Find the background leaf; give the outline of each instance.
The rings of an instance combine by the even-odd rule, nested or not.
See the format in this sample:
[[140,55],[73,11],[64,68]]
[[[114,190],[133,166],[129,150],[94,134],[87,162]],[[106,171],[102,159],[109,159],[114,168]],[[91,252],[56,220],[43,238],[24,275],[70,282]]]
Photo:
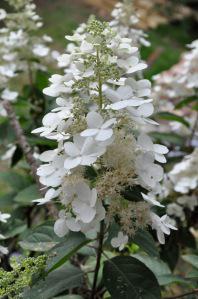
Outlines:
[[27,205],[33,205],[32,200],[40,198],[41,196],[38,190],[38,188],[36,184],[33,184],[22,190],[15,196],[14,201],[21,204],[26,206]]
[[135,235],[134,240],[133,238],[134,243],[135,243],[144,251],[149,255],[157,257],[159,257],[159,253],[154,240],[151,234],[147,231],[142,230],[138,230],[138,231]]
[[66,240],[60,244],[59,244],[52,249],[49,253],[50,256],[52,256],[51,260],[49,261],[48,266],[47,268],[49,272],[53,271],[61,266],[74,254],[81,248],[87,244],[89,242],[82,233],[69,233]]
[[45,280],[41,281],[33,286],[32,289],[25,291],[23,295],[23,299],[50,299],[68,289],[69,289],[82,286],[83,280],[83,272],[78,268],[68,264],[51,273],[47,276]]
[[187,127],[189,127],[190,126],[188,122],[185,118],[175,114],[168,112],[160,112],[158,113],[157,113],[156,117],[163,120],[174,121],[181,123]]
[[112,299],[126,299],[130,298],[137,299],[161,299],[160,288],[156,278],[152,272],[141,262],[139,260],[132,257],[123,256],[119,256],[105,262],[104,265],[103,275],[104,283],[112,297]]
[[23,241],[20,241],[19,244],[23,249],[33,251],[40,251],[44,252],[49,250],[60,242],[60,238],[57,237],[54,232],[53,225],[54,224],[49,223],[45,223],[41,225],[32,230],[29,230],[29,231]]

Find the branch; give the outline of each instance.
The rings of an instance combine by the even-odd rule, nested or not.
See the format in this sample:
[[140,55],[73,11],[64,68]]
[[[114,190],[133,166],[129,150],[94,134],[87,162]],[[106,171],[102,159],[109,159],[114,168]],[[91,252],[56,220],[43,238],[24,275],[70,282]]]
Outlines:
[[163,299],[176,299],[185,297],[191,295],[198,293],[198,289],[194,289],[193,291],[186,293],[178,295],[171,297],[166,297]]
[[[39,178],[37,174],[38,163],[37,162],[33,155],[33,151],[26,138],[23,130],[18,120],[14,110],[10,102],[5,100],[3,101],[2,101],[4,109],[5,109],[7,113],[7,117],[9,118],[10,122],[11,125],[16,136],[17,141],[23,153],[27,163],[29,164],[31,171],[33,177],[38,187],[39,191],[41,193],[41,197],[45,195],[45,191],[43,190],[44,186],[40,183]],[[55,214],[55,210],[52,204],[48,202],[47,206],[50,214],[53,215]]]
[[31,172],[42,194],[44,194],[45,193],[41,190],[40,189],[43,188],[43,187],[39,181],[39,179],[37,175],[37,171],[38,165],[36,159],[34,158],[32,149],[29,144],[24,134],[24,132],[18,120],[14,110],[10,102],[5,100],[3,102],[3,106],[7,113],[7,115],[10,121],[10,123],[13,129],[17,139],[17,141],[20,147],[23,152],[25,158],[30,167],[31,171]]
[[99,243],[97,253],[97,258],[95,270],[93,283],[91,296],[90,299],[95,299],[95,297],[97,290],[96,291],[97,287],[97,283],[98,275],[100,267],[100,263],[101,259],[102,251],[104,236],[104,221],[102,221],[100,227],[99,239]]

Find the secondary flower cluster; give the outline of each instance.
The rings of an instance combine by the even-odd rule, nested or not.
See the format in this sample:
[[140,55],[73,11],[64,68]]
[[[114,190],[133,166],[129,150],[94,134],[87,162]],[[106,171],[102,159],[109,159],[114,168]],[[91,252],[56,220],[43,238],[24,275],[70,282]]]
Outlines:
[[111,26],[116,30],[117,30],[122,37],[127,37],[132,39],[133,43],[133,45],[139,46],[141,45],[148,46],[151,44],[150,43],[147,39],[148,35],[142,30],[135,27],[139,22],[139,18],[137,14],[135,14],[136,9],[135,8],[131,0],[125,0],[122,2],[118,2],[115,6],[111,14],[112,18],[114,19],[110,22],[110,26]]
[[197,169],[198,165],[198,148],[195,148],[193,152],[189,155],[185,157],[182,161],[176,164],[173,168],[167,175],[169,180],[167,186],[163,186],[167,197],[171,197],[175,198],[175,201],[167,205],[167,214],[181,220],[183,223],[186,219],[185,211],[189,210],[189,211],[193,212],[198,205],[197,189],[198,185],[198,173]]
[[[37,36],[35,33],[42,25],[41,19],[35,12],[36,7],[32,0],[21,0],[17,1],[7,0],[11,12],[7,13],[4,9],[0,9],[0,19],[4,22],[4,26],[0,30],[0,71],[1,79],[0,84],[1,92],[0,96],[2,100],[7,100],[13,102],[17,100],[18,92],[9,90],[12,88],[12,82],[14,78],[25,71],[30,77],[33,70],[42,69],[46,69],[45,65],[53,60],[54,52],[50,50],[48,44],[52,42],[51,37],[45,35],[41,37]],[[6,116],[6,112],[0,103],[0,115]],[[40,60],[40,59],[42,59],[42,64]]]
[[[177,114],[185,120],[188,126],[187,126],[182,123],[172,121],[164,125],[164,129],[167,131],[172,130],[181,136],[187,141],[182,145],[177,147],[174,156],[185,151],[185,147],[190,147],[191,153],[180,162],[175,164],[172,170],[168,173],[166,178],[163,182],[163,191],[160,196],[161,198],[170,200],[170,202],[167,206],[167,214],[174,217],[182,223],[186,223],[186,214],[190,215],[198,205],[197,193],[198,179],[197,165],[198,157],[197,141],[198,139],[198,118],[196,108],[198,81],[198,40],[194,40],[189,46],[191,50],[183,55],[180,61],[169,70],[155,76],[155,84],[153,96],[162,100],[159,103],[159,110],[163,110]],[[187,101],[189,105],[179,106],[177,104],[183,102]]]
[[132,39],[122,37],[107,24],[91,19],[87,25],[83,24],[73,35],[65,37],[71,42],[68,46],[69,51],[59,58],[59,63],[64,69],[64,75],[55,74],[50,79],[51,85],[43,90],[45,94],[56,97],[57,107],[43,117],[43,126],[33,131],[47,138],[57,140],[57,148],[40,154],[40,160],[45,163],[38,168],[41,183],[49,188],[44,198],[35,200],[39,204],[43,204],[59,196],[61,207],[58,219],[55,223],[54,229],[57,235],[61,237],[65,235],[70,231],[82,231],[88,238],[95,238],[100,228],[101,220],[107,225],[116,218],[121,228],[119,235],[112,240],[112,246],[122,249],[129,239],[139,228],[144,228],[150,224],[157,232],[160,242],[164,243],[164,234],[170,234],[171,225],[167,216],[159,217],[150,209],[152,205],[160,205],[157,201],[151,200],[150,193],[160,193],[160,182],[163,177],[163,169],[157,162],[166,163],[164,155],[169,151],[166,147],[158,144],[154,144],[149,136],[141,132],[141,126],[157,124],[151,118],[154,109],[150,95],[151,83],[147,80],[136,80],[136,73],[147,66],[139,58],[138,48],[134,46]]
[[186,52],[181,58],[178,64],[174,65],[170,70],[162,72],[154,77],[155,80],[154,95],[162,100],[161,102],[164,106],[164,100],[168,98],[171,100],[178,99],[186,97],[195,95],[197,91],[198,85],[198,40],[195,40],[189,45],[190,51]]

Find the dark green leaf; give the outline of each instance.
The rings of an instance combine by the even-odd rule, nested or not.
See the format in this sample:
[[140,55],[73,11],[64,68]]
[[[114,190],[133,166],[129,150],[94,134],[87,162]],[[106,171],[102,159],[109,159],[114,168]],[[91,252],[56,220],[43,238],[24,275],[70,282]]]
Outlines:
[[22,158],[23,157],[23,153],[20,147],[18,145],[12,157],[11,162],[11,167],[15,166]]
[[146,190],[142,187],[138,185],[130,188],[127,188],[127,189],[123,191],[122,196],[123,194],[124,198],[130,201],[143,201],[143,198],[141,193],[145,193]]
[[177,264],[179,257],[179,246],[176,241],[176,234],[173,232],[172,232],[168,241],[161,248],[160,256],[162,260],[166,262],[169,266],[172,271],[173,271]]
[[189,127],[190,126],[188,122],[188,121],[185,120],[185,118],[175,114],[168,112],[161,112],[157,113],[156,117],[163,120],[174,121],[179,122],[186,126],[187,127]]
[[49,75],[48,73],[41,70],[38,70],[36,74],[36,78],[35,83],[37,88],[41,91],[46,87],[48,86],[49,82],[48,83]]
[[34,285],[32,289],[25,291],[23,295],[23,299],[48,299],[52,298],[57,295],[62,293],[63,291],[81,286],[83,282],[83,272],[78,268],[68,264],[49,274],[45,280],[39,282],[38,284]]
[[147,254],[152,256],[159,257],[159,253],[156,246],[155,242],[151,234],[147,231],[142,230],[138,230],[138,231],[135,235],[134,240],[133,238],[134,243],[135,243],[139,246],[141,250],[145,251]]
[[191,97],[186,99],[185,99],[176,104],[175,107],[177,109],[179,109],[187,106],[191,103],[195,101],[197,101],[197,97]]
[[177,145],[182,146],[183,144],[183,137],[179,135],[174,133],[158,132],[152,132],[151,131],[150,136],[163,143],[166,142]]
[[112,299],[126,299],[130,298],[137,299],[161,299],[160,289],[159,285],[155,276],[143,263],[136,259],[132,257],[123,256],[119,256],[105,262],[104,265],[103,275],[104,283],[112,297]]

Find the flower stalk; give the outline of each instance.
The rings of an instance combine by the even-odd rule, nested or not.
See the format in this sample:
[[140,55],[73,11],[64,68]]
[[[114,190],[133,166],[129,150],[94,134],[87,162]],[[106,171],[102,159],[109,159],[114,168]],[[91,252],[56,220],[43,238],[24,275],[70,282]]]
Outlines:
[[94,299],[97,291],[97,285],[98,275],[100,267],[101,259],[103,248],[104,235],[105,227],[104,221],[102,221],[100,225],[100,229],[98,241],[99,241],[97,252],[97,256],[96,265],[94,273],[94,277],[93,284],[92,288],[91,299]]

